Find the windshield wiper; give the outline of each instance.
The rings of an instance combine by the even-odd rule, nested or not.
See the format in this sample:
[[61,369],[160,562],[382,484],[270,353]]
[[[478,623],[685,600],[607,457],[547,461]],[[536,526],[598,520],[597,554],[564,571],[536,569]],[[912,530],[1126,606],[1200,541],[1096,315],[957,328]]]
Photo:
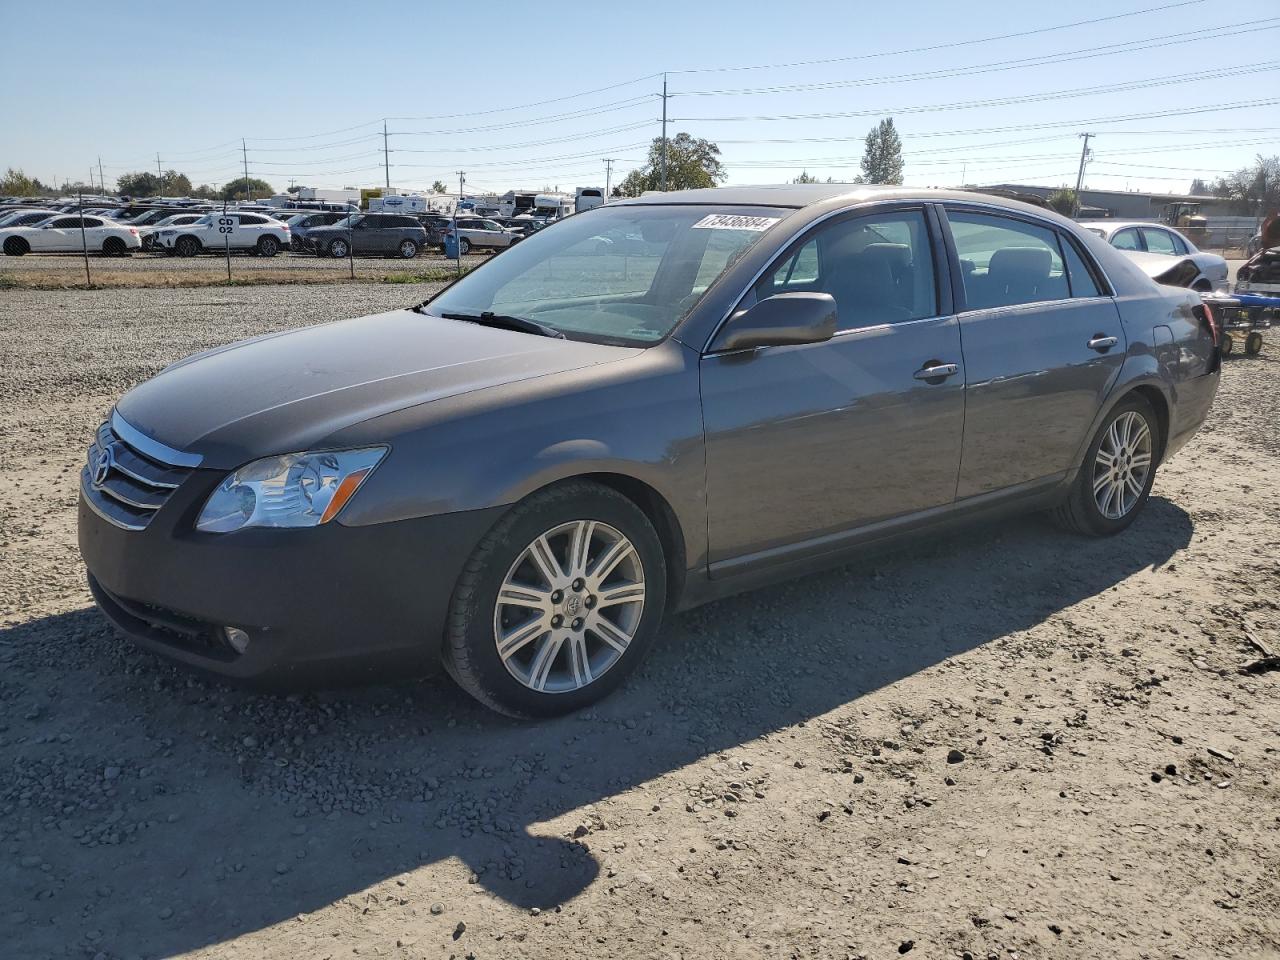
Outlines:
[[440,314],[442,318],[475,323],[491,327],[535,334],[560,339],[567,339],[564,333],[555,328],[524,317],[500,314],[488,311],[477,314],[446,312]]

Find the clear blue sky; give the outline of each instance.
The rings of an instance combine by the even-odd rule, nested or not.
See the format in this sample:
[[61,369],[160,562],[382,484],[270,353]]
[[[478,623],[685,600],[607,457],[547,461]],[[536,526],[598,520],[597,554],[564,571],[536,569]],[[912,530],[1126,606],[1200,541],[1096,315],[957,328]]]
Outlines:
[[[616,158],[614,182],[642,161],[648,141],[659,133],[661,73],[669,71],[671,132],[684,131],[720,142],[732,183],[778,182],[808,172],[845,181],[856,175],[862,137],[880,116],[893,115],[903,137],[908,184],[1073,183],[1084,129],[1097,134],[1085,184],[1105,189],[1179,189],[1249,163],[1255,153],[1280,153],[1280,92],[1274,98],[1280,5],[1122,0],[1114,4],[1016,4],[1003,0],[928,0],[886,5],[822,0],[691,4],[656,0],[629,6],[550,0],[478,4],[310,3],[43,4],[3,0],[0,21],[8,38],[0,64],[5,119],[0,126],[0,167],[15,166],[44,180],[85,180],[101,155],[109,187],[120,173],[161,165],[188,173],[194,183],[221,183],[241,173],[240,137],[247,138],[249,171],[280,189],[296,182],[319,186],[382,185],[382,118],[389,118],[392,185],[419,189],[467,170],[468,190],[604,184],[604,157]],[[1140,10],[1151,12],[1062,29],[1045,28]],[[1217,108],[1255,97],[1273,104],[1226,110]],[[1213,71],[1230,75],[1146,87]],[[1171,115],[1114,121],[1165,110]],[[1039,30],[999,41],[983,38]]]

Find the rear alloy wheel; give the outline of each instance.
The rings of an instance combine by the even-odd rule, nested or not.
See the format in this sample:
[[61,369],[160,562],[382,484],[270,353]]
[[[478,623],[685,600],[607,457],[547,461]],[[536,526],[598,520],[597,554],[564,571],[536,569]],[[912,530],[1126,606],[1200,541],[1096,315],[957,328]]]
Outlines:
[[108,237],[103,244],[102,251],[105,256],[123,256],[127,249],[123,240],[118,237]]
[[187,236],[179,238],[175,244],[175,250],[178,256],[185,257],[193,257],[197,255],[201,249],[201,245],[199,241],[193,237]]
[[1263,345],[1263,336],[1261,332],[1257,331],[1251,331],[1247,336],[1245,341],[1244,350],[1245,354],[1251,356],[1256,355],[1261,352]]
[[459,254],[463,256],[467,255],[471,249],[471,244],[469,240],[465,238],[461,238],[458,244]]
[[1054,512],[1055,519],[1065,527],[1079,533],[1099,536],[1117,533],[1131,524],[1147,501],[1153,483],[1162,441],[1159,424],[1149,403],[1140,396],[1131,395],[1113,409],[1091,444],[1067,498]]
[[329,255],[335,258],[345,258],[349,256],[350,252],[350,248],[348,242],[342,239],[335,239],[330,242],[328,249]]
[[268,235],[260,237],[256,245],[256,251],[260,256],[269,257],[273,257],[280,251],[280,242],[273,236]]
[[26,240],[20,237],[10,237],[5,240],[3,247],[5,254],[11,256],[22,256],[29,252],[30,248]]
[[644,513],[632,502],[614,490],[588,482],[569,482],[540,491],[514,507],[480,543],[467,564],[455,590],[446,636],[445,665],[462,687],[491,708],[516,717],[552,716],[578,709],[613,691],[643,658],[654,637],[665,607],[666,565],[660,541]]
[[404,259],[412,259],[416,257],[418,253],[418,246],[412,239],[406,239],[401,242],[398,249],[400,257]]

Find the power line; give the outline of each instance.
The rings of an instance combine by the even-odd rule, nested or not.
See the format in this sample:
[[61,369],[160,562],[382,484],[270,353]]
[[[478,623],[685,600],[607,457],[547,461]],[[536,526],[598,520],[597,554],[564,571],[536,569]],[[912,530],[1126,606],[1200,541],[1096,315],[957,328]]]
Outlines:
[[1266,18],[1236,23],[1064,52],[988,63],[895,75],[885,75],[845,80],[775,85],[761,87],[682,91],[671,93],[672,97],[733,96],[807,92],[824,92],[852,87],[891,84],[1003,72],[1040,66],[1053,65],[1184,44],[1188,40],[1212,40],[1268,30],[1280,29],[1280,18]]
[[874,59],[931,52],[1036,35],[1084,26],[1089,26],[1135,16],[1197,5],[1205,0],[1185,0],[1179,2],[1144,8],[1128,12],[1016,32],[926,46],[840,57],[794,62],[711,68],[695,68],[667,71],[674,74],[687,74],[744,71],[801,67]]
[[1280,59],[1257,64],[1220,68],[1172,77],[1149,78],[1141,80],[1002,98],[951,102],[947,103],[873,108],[861,110],[797,114],[685,117],[675,118],[676,122],[762,122],[845,118],[939,112],[1060,100],[1089,96],[1115,93],[1273,71],[1280,68]]

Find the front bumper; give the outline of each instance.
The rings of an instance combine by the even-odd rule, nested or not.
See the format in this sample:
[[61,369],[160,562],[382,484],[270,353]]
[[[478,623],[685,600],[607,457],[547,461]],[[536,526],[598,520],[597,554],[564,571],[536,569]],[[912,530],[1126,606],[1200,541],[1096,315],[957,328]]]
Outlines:
[[[344,527],[339,521],[309,529],[254,529],[219,535],[198,533],[193,524],[209,493],[224,475],[219,471],[195,470],[143,530],[125,530],[101,516],[80,491],[78,543],[88,570],[90,586],[104,615],[141,646],[175,660],[232,679],[282,686],[347,683],[428,674],[438,669],[445,620],[453,588],[468,554],[505,508],[501,507],[362,527]],[[247,631],[251,642],[241,654],[224,639],[227,625]]]

